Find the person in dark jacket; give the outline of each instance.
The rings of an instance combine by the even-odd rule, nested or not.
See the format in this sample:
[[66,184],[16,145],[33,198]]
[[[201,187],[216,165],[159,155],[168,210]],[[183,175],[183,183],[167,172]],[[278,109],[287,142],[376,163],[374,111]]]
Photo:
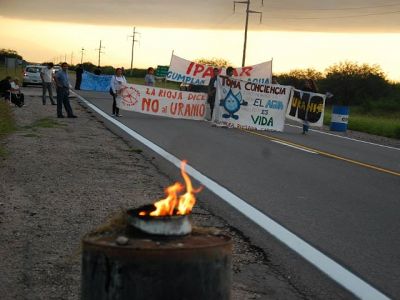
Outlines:
[[216,91],[216,81],[219,73],[219,69],[218,68],[214,68],[213,71],[213,76],[210,80],[208,87],[208,97],[207,102],[209,103],[211,116],[210,117],[212,121],[213,112],[215,103]]
[[62,107],[64,104],[64,107],[67,113],[67,117],[70,118],[78,118],[73,113],[72,107],[71,107],[69,99],[69,85],[70,87],[68,76],[68,64],[65,62],[61,64],[61,70],[57,72],[54,78],[57,86],[57,117],[60,118],[64,118],[64,115],[62,113]]
[[82,75],[84,71],[82,65],[80,64],[76,67],[75,71],[76,75],[75,90],[80,90],[80,88],[82,80]]
[[[301,90],[303,91],[317,93],[318,91],[317,85],[313,79],[306,79],[304,83],[304,85]],[[306,106],[306,111],[303,123],[303,132],[301,133],[305,134],[308,132],[309,128],[308,115],[308,111]]]
[[10,101],[10,97],[11,83],[12,79],[9,75],[2,80],[0,82],[0,94],[2,98],[3,96],[6,101]]

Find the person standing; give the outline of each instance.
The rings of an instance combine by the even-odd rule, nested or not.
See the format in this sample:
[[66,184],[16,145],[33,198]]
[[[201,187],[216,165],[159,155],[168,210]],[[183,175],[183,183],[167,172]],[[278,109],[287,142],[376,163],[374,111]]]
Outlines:
[[234,71],[235,69],[233,67],[229,66],[228,68],[227,66],[226,72],[226,76],[229,77],[233,77]]
[[155,85],[154,68],[150,67],[147,70],[147,74],[146,74],[144,79],[145,81],[145,85],[148,86],[153,86]]
[[[306,79],[303,86],[304,87],[300,90],[308,92],[317,93],[318,91],[317,85],[313,79]],[[308,132],[309,128],[308,113],[308,108],[306,104],[306,109],[304,118],[303,123],[303,132],[301,133],[305,134]]]
[[217,68],[213,68],[213,76],[210,80],[208,87],[208,97],[207,102],[209,103],[210,109],[210,117],[212,121],[213,112],[215,103],[216,91],[216,81],[219,73],[219,69]]
[[278,79],[277,81],[277,76],[273,75],[272,78],[271,84],[279,84]]
[[80,88],[82,80],[82,75],[84,71],[82,66],[80,63],[76,68],[75,70],[76,74],[75,90],[80,90]]
[[115,72],[115,75],[112,76],[111,81],[110,94],[112,95],[113,99],[112,111],[112,115],[119,117],[123,116],[119,113],[119,109],[116,104],[116,98],[122,84],[127,82],[125,78],[122,73],[122,68],[117,68]]
[[53,76],[54,72],[53,68],[54,64],[50,62],[51,63],[48,63],[46,67],[42,68],[41,73],[40,71],[40,76],[42,80],[42,101],[43,105],[46,105],[46,93],[48,90],[49,97],[52,105],[56,105],[55,101],[53,99],[53,86],[52,88]]
[[67,113],[67,117],[70,118],[78,118],[73,113],[68,96],[69,96],[69,87],[70,87],[67,70],[68,72],[68,64],[65,62],[61,64],[61,70],[57,72],[54,78],[56,82],[57,88],[57,117],[60,118],[64,118],[64,115],[62,113],[62,107],[64,104],[64,107]]

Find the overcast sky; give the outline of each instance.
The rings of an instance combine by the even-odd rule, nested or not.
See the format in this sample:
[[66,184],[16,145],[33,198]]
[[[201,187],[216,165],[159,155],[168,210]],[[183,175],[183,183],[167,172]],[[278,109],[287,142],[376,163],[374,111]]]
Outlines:
[[[0,0],[0,16],[10,18],[92,24],[132,26],[140,26],[214,29],[242,29],[244,24],[245,4],[237,4],[235,14],[233,10],[233,1],[229,0],[71,0],[64,1],[45,0]],[[250,30],[318,31],[341,32],[368,32],[395,33],[400,32],[400,0],[390,0],[264,0],[264,6],[261,6],[261,0],[251,0],[251,10],[263,12],[262,23],[259,25],[259,14],[251,14],[250,25]]]

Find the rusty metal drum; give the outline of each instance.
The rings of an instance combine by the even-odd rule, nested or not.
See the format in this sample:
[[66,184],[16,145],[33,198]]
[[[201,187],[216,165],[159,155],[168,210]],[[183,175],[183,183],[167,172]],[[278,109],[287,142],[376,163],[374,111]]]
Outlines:
[[160,299],[169,300],[230,300],[232,252],[232,242],[228,236],[216,233],[211,230],[195,230],[189,235],[178,237],[165,237],[149,235],[129,236],[123,239],[123,245],[117,242],[118,236],[86,237],[82,243],[82,275],[81,300],[109,300],[113,299],[124,300],[139,299],[154,300]]

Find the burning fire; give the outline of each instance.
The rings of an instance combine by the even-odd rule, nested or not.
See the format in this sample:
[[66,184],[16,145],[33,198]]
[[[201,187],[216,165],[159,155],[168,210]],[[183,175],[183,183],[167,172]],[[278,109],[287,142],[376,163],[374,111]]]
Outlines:
[[[186,185],[186,193],[180,194],[185,190],[185,186],[181,183],[177,182],[170,186],[165,189],[167,197],[158,201],[154,205],[156,206],[156,210],[150,212],[149,216],[156,216],[179,215],[185,215],[190,213],[192,209],[196,202],[195,194],[201,191],[202,187],[195,189],[193,187],[190,178],[185,171],[185,167],[188,162],[184,160],[181,164],[181,173]],[[143,211],[138,214],[144,217],[148,212]]]

